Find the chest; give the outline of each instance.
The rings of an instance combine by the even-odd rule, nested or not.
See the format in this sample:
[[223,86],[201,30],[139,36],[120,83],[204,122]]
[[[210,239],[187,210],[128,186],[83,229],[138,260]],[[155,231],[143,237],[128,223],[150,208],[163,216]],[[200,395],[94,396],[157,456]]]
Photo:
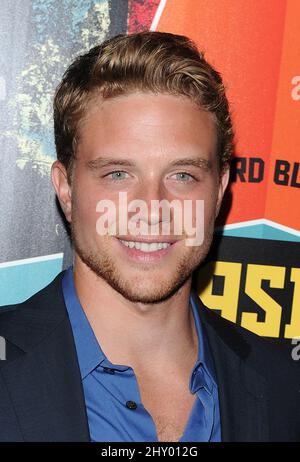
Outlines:
[[140,390],[142,401],[144,406],[151,416],[155,424],[158,440],[162,442],[178,442],[184,431],[197,396],[190,393],[188,386],[188,383],[183,384],[179,383],[166,386],[149,386],[149,384],[141,383]]

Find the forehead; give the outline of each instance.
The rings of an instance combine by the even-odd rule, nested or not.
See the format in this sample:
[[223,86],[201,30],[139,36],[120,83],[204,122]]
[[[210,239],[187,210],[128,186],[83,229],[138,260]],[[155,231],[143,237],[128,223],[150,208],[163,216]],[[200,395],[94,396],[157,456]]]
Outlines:
[[186,97],[162,94],[134,93],[104,100],[96,99],[91,102],[79,129],[79,141],[78,150],[85,156],[92,157],[107,152],[111,155],[123,155],[127,152],[131,155],[159,155],[165,154],[174,155],[179,154],[184,149],[186,154],[199,153],[209,157],[215,154],[216,144],[216,126],[213,114],[204,111],[192,101]]

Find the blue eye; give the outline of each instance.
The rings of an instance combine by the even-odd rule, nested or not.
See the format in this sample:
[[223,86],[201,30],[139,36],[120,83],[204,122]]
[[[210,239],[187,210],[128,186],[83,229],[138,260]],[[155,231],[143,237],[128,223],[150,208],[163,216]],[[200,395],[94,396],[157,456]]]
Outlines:
[[175,174],[180,181],[187,182],[191,180],[194,180],[194,177],[191,175],[187,173],[183,172],[180,172]]
[[125,175],[127,175],[127,173],[122,171],[114,171],[116,172],[112,172],[107,175],[107,176],[111,176],[111,179],[114,180],[118,181],[121,180],[125,179]]

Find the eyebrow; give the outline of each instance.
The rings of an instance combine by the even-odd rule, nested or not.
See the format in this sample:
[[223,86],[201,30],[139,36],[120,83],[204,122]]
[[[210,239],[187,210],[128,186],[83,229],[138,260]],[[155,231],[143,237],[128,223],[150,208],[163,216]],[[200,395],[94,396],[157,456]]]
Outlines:
[[107,157],[98,157],[97,159],[91,160],[86,163],[87,167],[92,170],[96,170],[107,166],[114,166],[118,165],[125,166],[129,167],[134,166],[134,163],[127,159],[123,159],[119,158],[119,159]]
[[170,165],[174,167],[195,166],[193,167],[201,168],[207,170],[211,170],[212,168],[212,164],[209,160],[199,157],[194,158],[193,156],[192,158],[186,157],[188,158],[184,158],[173,161]]
[[[103,168],[103,167],[118,166],[132,167],[135,166],[135,163],[128,159],[122,158],[117,158],[119,159],[108,157],[98,157],[97,159],[91,160],[86,163],[87,167],[92,170],[97,170]],[[179,159],[175,160],[170,163],[169,166],[174,167],[178,167],[191,166],[204,169],[208,171],[212,169],[212,164],[209,160],[199,157],[186,157]]]

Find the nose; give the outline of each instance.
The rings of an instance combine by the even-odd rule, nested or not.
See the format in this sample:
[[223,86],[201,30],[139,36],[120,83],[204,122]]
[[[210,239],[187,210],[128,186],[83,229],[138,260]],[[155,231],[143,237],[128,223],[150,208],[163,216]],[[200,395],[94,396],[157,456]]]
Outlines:
[[[141,226],[147,226],[151,234],[151,227],[156,227],[155,229],[163,224],[168,225],[171,221],[170,196],[162,184],[158,182],[152,182],[148,181],[147,183],[141,184],[134,199],[129,206],[129,212],[134,209],[139,208],[138,219],[140,222]],[[161,230],[158,231],[160,234]]]

